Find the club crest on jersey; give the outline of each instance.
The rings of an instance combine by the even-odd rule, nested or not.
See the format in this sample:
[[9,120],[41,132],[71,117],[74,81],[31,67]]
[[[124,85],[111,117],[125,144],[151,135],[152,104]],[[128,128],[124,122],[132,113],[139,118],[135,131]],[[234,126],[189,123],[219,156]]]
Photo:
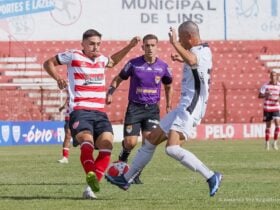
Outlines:
[[126,131],[127,133],[131,133],[132,131],[132,125],[127,125],[126,127]]
[[160,83],[161,77],[159,76],[155,76],[155,83],[158,84]]
[[72,128],[75,129],[79,126],[79,121],[77,121],[73,123]]

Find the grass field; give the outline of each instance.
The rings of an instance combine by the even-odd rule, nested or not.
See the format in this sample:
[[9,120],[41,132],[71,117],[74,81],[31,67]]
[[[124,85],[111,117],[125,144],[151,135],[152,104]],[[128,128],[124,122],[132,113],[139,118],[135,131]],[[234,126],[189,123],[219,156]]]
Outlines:
[[[101,191],[97,194],[98,200],[83,200],[81,196],[85,183],[85,176],[79,161],[79,148],[71,148],[70,153],[70,163],[66,165],[59,164],[55,161],[60,157],[61,145],[47,146],[32,146],[0,147],[0,210],[6,210],[61,209],[143,209],[168,209],[172,210],[185,209],[280,209],[280,151],[265,151],[263,140],[230,141],[216,140],[214,141],[189,141],[183,145],[194,153],[211,168],[223,172],[224,178],[221,188],[214,198],[210,198],[208,194],[208,186],[203,178],[197,173],[192,172],[164,154],[164,145],[158,148],[152,161],[142,173],[143,185],[134,185],[126,192],[119,189],[107,183],[105,179],[101,182]],[[115,160],[120,150],[120,144],[116,142],[112,159]]]

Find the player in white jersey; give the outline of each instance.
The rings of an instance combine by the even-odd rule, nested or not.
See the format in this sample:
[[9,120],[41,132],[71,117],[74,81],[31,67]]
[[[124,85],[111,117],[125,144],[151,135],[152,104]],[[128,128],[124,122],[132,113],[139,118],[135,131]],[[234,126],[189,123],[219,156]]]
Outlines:
[[134,177],[148,164],[152,157],[157,146],[162,142],[167,140],[166,147],[166,153],[186,167],[201,174],[207,180],[210,191],[210,196],[214,196],[218,189],[222,179],[222,175],[209,169],[193,154],[189,151],[184,149],[180,146],[182,140],[189,138],[190,132],[201,120],[205,113],[209,93],[208,92],[209,87],[210,71],[212,67],[212,57],[211,52],[207,44],[203,44],[200,38],[198,26],[193,21],[186,21],[179,26],[179,41],[177,41],[177,36],[175,30],[171,27],[169,34],[170,42],[178,54],[171,55],[173,60],[184,62],[182,81],[181,98],[178,106],[164,117],[160,122],[160,126],[152,131],[136,154],[128,172],[122,176],[114,177],[107,175],[105,176],[108,181],[124,190],[128,189]]
[[[134,37],[126,47],[109,57],[104,56],[100,53],[101,37],[102,35],[97,31],[93,29],[89,29],[83,33],[82,44],[83,50],[71,50],[60,53],[44,62],[44,67],[48,74],[56,80],[60,89],[68,88],[69,98],[69,103],[70,119],[69,126],[71,130],[71,134],[73,139],[73,145],[79,143],[81,152],[80,159],[82,166],[86,174],[86,181],[88,185],[83,193],[83,197],[93,199],[97,197],[93,194],[100,190],[99,184],[110,161],[113,139],[113,133],[112,126],[105,112],[105,100],[106,96],[105,81],[105,68],[115,66],[131,49],[137,45],[140,40],[140,37]],[[67,72],[68,80],[64,79],[56,70],[57,65],[67,65]],[[99,152],[95,160],[93,153],[94,149],[99,149]]]
[[263,120],[266,124],[265,135],[265,147],[268,151],[270,146],[269,141],[271,130],[271,126],[273,122],[275,124],[274,135],[274,140],[272,146],[275,150],[278,150],[278,146],[277,143],[278,137],[280,130],[280,102],[279,104],[280,96],[280,86],[278,82],[278,77],[277,72],[272,71],[270,74],[270,80],[269,82],[264,84],[260,89],[259,94],[259,98],[263,98],[264,99],[263,110]]

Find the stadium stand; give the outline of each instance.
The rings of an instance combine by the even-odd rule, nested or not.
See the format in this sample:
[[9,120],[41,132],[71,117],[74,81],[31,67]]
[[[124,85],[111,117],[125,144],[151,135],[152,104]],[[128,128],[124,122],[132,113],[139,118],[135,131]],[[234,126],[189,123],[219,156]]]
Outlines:
[[[261,122],[262,118],[262,100],[257,97],[260,86],[268,80],[268,72],[274,69],[280,69],[280,52],[278,41],[210,41],[209,43],[213,52],[213,59],[214,63],[212,71],[212,78],[208,108],[203,123],[238,123]],[[23,86],[1,87],[1,96],[6,100],[1,100],[0,105],[2,112],[0,115],[0,120],[57,120],[61,119],[61,115],[58,111],[58,107],[64,101],[66,94],[58,90],[54,80],[49,77],[42,68],[43,61],[59,52],[69,49],[80,48],[80,41],[37,41],[35,42],[22,42],[19,51],[16,46],[20,43],[13,43],[1,42],[0,59],[0,83],[18,84],[43,83],[54,84],[46,87],[32,86]],[[109,116],[113,123],[122,123],[127,102],[127,92],[128,82],[123,82],[114,95],[114,103],[106,108]],[[180,92],[181,64],[170,61],[170,56],[172,49],[168,41],[161,41],[159,47],[159,57],[167,61],[172,69],[174,77],[174,86],[173,107],[178,101]],[[140,47],[132,50],[121,63],[111,70],[110,69],[106,75],[107,86],[127,60],[142,53]],[[102,46],[104,55],[109,55],[121,48],[127,42],[123,41],[103,41]],[[165,106],[164,97],[162,97],[161,109],[162,107],[161,115],[165,114]],[[66,69],[62,65],[59,70],[66,78]],[[12,104],[16,105],[13,107],[9,106]]]

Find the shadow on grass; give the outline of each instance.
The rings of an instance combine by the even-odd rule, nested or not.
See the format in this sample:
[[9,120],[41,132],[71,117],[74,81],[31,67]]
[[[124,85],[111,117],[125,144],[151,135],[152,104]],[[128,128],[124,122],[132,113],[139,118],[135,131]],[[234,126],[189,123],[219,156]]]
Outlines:
[[29,186],[36,185],[34,186],[39,185],[65,185],[63,186],[67,185],[69,186],[70,185],[82,185],[82,183],[73,183],[65,182],[62,182],[58,183],[0,183],[0,186]]
[[0,199],[18,200],[86,200],[80,197],[65,197],[61,196],[63,197],[47,196],[29,196],[31,197],[25,196],[0,196]]
[[[2,195],[1,197],[0,195],[0,200],[5,200],[3,199],[10,200],[16,200],[20,201],[29,200],[79,200],[83,201],[92,200],[90,199],[85,199],[81,197],[61,196],[62,197],[48,196],[8,196]],[[117,200],[121,200],[118,198],[98,198],[96,200],[100,201]],[[149,198],[133,198],[128,200],[139,200],[137,201],[149,200]]]

